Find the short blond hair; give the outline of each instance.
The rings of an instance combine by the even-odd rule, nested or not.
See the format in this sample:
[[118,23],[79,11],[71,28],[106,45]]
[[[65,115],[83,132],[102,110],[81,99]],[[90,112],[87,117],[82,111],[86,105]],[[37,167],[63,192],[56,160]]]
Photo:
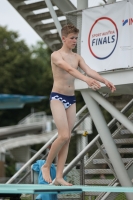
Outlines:
[[74,25],[70,24],[68,24],[64,26],[63,27],[61,30],[61,35],[67,37],[68,34],[73,33],[79,33],[79,29],[77,29]]

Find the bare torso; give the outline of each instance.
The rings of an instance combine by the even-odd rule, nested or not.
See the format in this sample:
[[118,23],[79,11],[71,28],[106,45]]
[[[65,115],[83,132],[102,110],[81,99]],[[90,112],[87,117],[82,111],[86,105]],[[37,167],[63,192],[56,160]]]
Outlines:
[[[51,61],[52,69],[54,82],[53,85],[52,92],[55,92],[66,95],[74,95],[74,82],[75,78],[66,71],[63,69],[54,64],[51,59]],[[78,68],[78,58],[77,54],[72,52],[70,53],[66,53],[59,50],[57,55],[60,57],[72,67],[76,69]]]

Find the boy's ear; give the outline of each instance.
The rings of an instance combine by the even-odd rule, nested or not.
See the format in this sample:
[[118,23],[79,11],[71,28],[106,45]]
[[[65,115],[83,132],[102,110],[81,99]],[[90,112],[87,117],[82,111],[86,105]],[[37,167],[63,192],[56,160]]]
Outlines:
[[62,36],[62,41],[64,42],[66,38],[65,36]]

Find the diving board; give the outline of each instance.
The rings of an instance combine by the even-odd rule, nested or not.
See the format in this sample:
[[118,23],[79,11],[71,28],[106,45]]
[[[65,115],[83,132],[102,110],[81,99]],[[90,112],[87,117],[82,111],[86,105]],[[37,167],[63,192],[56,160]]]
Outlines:
[[33,194],[48,193],[55,194],[70,193],[74,193],[91,192],[116,192],[133,193],[133,187],[120,187],[102,186],[84,186],[80,185],[66,186],[45,185],[39,184],[0,184],[0,194]]

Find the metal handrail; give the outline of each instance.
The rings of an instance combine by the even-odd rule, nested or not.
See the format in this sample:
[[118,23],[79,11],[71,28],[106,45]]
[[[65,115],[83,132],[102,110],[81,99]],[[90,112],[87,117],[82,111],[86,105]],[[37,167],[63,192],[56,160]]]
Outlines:
[[[27,176],[31,174],[31,169],[16,183],[19,184],[26,178],[27,178]],[[47,157],[48,153],[48,152],[44,155],[42,154],[41,160],[45,159]],[[31,180],[31,182],[32,182],[32,181]]]
[[[51,143],[55,140],[58,134],[57,132],[42,148],[26,163],[23,167],[10,178],[6,183],[7,184],[12,183],[21,173],[22,172],[37,158]],[[77,112],[76,117],[77,117],[88,107],[85,105]]]
[[43,113],[43,118],[45,116],[46,118],[46,113],[43,111],[40,112],[32,113],[29,114],[21,120],[20,120],[18,124],[24,124],[24,122],[28,119],[35,118],[37,116],[42,116]]
[[77,128],[84,119],[89,116],[89,112],[88,112],[75,124],[72,130],[72,133],[75,129],[76,128]]

